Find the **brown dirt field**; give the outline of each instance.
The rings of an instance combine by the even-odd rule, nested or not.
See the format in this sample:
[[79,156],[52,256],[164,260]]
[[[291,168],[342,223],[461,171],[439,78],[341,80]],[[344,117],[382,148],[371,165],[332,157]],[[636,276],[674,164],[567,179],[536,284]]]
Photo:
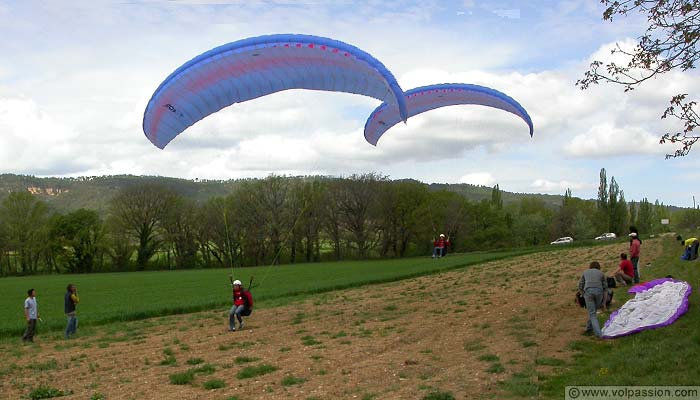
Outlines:
[[[256,310],[241,332],[226,332],[227,321],[224,310],[158,318],[97,328],[96,332],[68,341],[38,336],[38,344],[28,347],[14,342],[0,346],[0,398],[20,399],[40,384],[74,392],[65,399],[88,399],[98,392],[108,399],[421,399],[433,390],[452,392],[457,399],[518,397],[516,393],[536,395],[537,375],[555,373],[557,367],[538,365],[543,358],[570,361],[571,355],[566,343],[581,339],[587,314],[572,303],[579,276],[591,260],[599,260],[607,273],[616,269],[618,253],[627,250],[627,244],[618,242],[607,246],[556,251],[488,263],[446,273],[318,295],[283,307]],[[168,376],[207,364],[216,367],[212,374],[196,373],[192,384],[174,385]],[[273,372],[245,380],[236,376],[244,367],[263,363],[279,368]],[[662,253],[659,240],[645,241],[640,266],[652,262]],[[222,389],[206,390],[202,383],[217,378],[226,384]],[[173,351],[177,365],[160,365],[167,347]],[[302,378],[300,383],[283,385],[284,377]],[[202,364],[188,366],[187,359],[202,358]],[[237,357],[253,358],[250,363],[238,363]],[[37,368],[27,368],[32,362]]]

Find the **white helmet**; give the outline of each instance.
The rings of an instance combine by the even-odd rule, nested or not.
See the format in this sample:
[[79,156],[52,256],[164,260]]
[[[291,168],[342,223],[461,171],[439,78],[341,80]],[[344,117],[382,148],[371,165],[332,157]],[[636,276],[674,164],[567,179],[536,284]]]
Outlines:
[[233,285],[242,285],[241,281],[239,280],[235,280],[233,283]]
[[445,237],[445,235],[443,234],[438,235],[441,237]]

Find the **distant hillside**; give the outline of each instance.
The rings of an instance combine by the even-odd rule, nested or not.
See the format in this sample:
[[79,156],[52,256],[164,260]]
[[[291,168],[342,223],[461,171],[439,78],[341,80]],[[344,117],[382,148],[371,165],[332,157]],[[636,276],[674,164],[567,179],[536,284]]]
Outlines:
[[66,212],[81,208],[93,209],[104,215],[112,197],[121,189],[130,185],[146,183],[156,183],[167,186],[189,198],[199,202],[215,196],[227,196],[236,185],[238,181],[194,181],[182,179],[164,177],[123,175],[70,178],[41,178],[9,174],[2,174],[0,178],[0,199],[10,192],[15,191],[28,191],[40,197],[58,212]]
[[[491,200],[492,188],[484,186],[478,186],[467,184],[430,184],[429,187],[431,191],[444,190],[453,191],[472,201]],[[547,207],[556,208],[562,205],[563,195],[534,194],[522,193],[517,193],[502,191],[502,197],[504,204],[507,204],[519,201],[522,198],[536,198],[542,200]]]
[[[102,214],[106,212],[110,199],[121,189],[129,185],[145,183],[156,183],[164,185],[198,202],[202,202],[212,197],[229,195],[241,181],[237,180],[218,181],[212,180],[204,181],[152,176],[134,176],[128,175],[69,178],[46,178],[9,174],[1,174],[0,179],[0,200],[11,191],[28,191],[40,197],[54,209],[62,213],[81,208],[93,209]],[[492,188],[467,184],[428,184],[430,191],[446,190],[456,192],[473,202],[491,198]],[[548,207],[556,208],[561,205],[563,196],[556,195],[516,193],[502,191],[502,197],[505,204],[513,203],[524,197],[541,199]]]

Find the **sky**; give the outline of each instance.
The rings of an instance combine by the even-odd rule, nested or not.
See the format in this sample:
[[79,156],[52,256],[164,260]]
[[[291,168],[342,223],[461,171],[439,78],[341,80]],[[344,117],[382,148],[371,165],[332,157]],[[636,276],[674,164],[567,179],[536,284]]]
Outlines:
[[[466,183],[491,186],[514,192],[561,194],[569,187],[576,197],[596,198],[600,168],[616,179],[628,201],[648,198],[679,206],[692,206],[700,170],[700,148],[684,158],[664,160],[676,147],[658,144],[661,134],[681,129],[676,121],[660,118],[673,95],[680,93],[698,94],[700,83],[697,72],[670,73],[626,94],[619,85],[598,85],[584,92],[575,86],[593,60],[609,60],[614,45],[631,46],[646,27],[644,16],[633,15],[610,22],[602,21],[603,6],[593,0],[531,1],[304,1],[12,1],[0,1],[0,172],[42,176],[157,175],[195,179],[216,179],[315,174],[343,176],[374,171],[395,179],[412,178],[428,183]],[[366,118],[381,102],[365,96],[293,89],[231,106],[191,126],[162,151],[149,143],[141,127],[145,106],[158,85],[181,64],[212,48],[245,38],[274,33],[297,33],[328,37],[357,46],[380,60],[396,77],[403,90],[435,83],[470,83],[492,87],[516,99],[533,118],[534,137],[518,117],[499,110],[477,106],[453,106],[421,114],[389,130],[375,148],[364,141],[363,130]]]

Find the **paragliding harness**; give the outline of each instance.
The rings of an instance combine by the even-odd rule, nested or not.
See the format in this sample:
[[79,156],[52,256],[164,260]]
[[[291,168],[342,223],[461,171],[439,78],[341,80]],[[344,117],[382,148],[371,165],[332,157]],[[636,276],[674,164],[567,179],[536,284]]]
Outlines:
[[[248,288],[242,287],[241,286],[240,297],[244,302],[245,308],[241,314],[243,316],[250,316],[252,312],[253,308],[253,303],[252,299],[253,299],[252,293],[249,289],[253,288],[252,284],[254,277],[251,277],[249,283]],[[230,276],[230,281],[233,288],[233,276]],[[235,301],[235,294],[234,299]]]
[[[581,308],[585,308],[586,306],[585,298],[584,297],[578,290],[575,296],[575,303],[577,303]],[[607,290],[607,297],[605,307],[609,307],[612,301],[614,295],[614,291],[610,288],[617,286],[615,285],[611,286],[610,285],[608,289]],[[614,278],[606,278],[609,279],[613,279],[614,282]]]

